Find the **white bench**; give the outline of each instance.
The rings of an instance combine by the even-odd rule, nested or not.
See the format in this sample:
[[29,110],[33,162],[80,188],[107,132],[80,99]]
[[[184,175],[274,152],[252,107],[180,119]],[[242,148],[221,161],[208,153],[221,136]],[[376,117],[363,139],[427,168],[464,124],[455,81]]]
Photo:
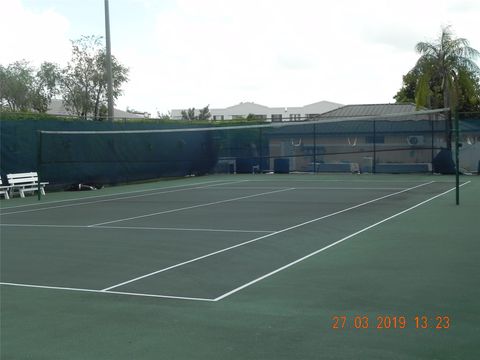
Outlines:
[[19,191],[20,197],[25,198],[25,192],[35,192],[40,188],[41,195],[45,195],[44,187],[49,183],[47,182],[38,182],[38,176],[37,172],[29,172],[25,173],[7,174],[7,178],[10,186],[10,195],[14,196],[13,195],[15,191]]
[[6,186],[2,185],[2,181],[0,177],[0,195],[4,194],[5,199],[9,199],[9,191],[11,187],[10,186]]

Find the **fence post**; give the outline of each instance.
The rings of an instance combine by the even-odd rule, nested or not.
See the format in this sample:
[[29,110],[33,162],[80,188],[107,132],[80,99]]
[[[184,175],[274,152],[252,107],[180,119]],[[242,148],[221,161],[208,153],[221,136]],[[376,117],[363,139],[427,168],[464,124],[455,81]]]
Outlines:
[[375,174],[376,172],[376,134],[376,122],[377,121],[373,120],[373,154],[372,169],[372,173]]
[[317,171],[316,170],[316,124],[313,124],[313,172],[315,175]]
[[262,173],[264,169],[263,168],[263,150],[262,133],[262,128],[259,128],[259,156],[260,154],[259,169],[260,173]]
[[429,116],[430,117],[431,127],[431,165],[431,172],[433,175],[434,171],[433,163],[434,161],[434,120]]

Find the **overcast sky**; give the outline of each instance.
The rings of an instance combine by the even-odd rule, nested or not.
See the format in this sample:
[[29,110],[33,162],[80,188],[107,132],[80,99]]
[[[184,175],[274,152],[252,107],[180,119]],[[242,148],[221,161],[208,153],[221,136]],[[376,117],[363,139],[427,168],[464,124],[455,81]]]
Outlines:
[[[480,0],[405,0],[401,1],[369,0],[110,0],[112,53],[130,70],[130,80],[124,87],[124,95],[118,99],[116,107],[125,110],[127,106],[142,111],[166,113],[175,108],[202,107],[208,105],[212,108],[225,107],[248,101],[274,107],[300,106],[324,100],[346,104],[389,103],[402,84],[402,76],[413,67],[418,57],[413,48],[418,41],[433,41],[440,34],[441,26],[450,25],[457,36],[467,38],[471,46],[480,51]],[[0,63],[6,65],[17,60],[26,59],[37,65],[44,61],[51,61],[65,66],[71,55],[71,40],[87,35],[104,36],[104,0],[0,0],[1,10],[0,32],[1,36]]]

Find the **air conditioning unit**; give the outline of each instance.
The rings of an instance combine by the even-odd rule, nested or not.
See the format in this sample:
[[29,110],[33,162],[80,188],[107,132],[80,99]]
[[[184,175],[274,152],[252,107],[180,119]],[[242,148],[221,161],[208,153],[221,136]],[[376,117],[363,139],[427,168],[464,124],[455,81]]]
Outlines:
[[424,137],[422,136],[408,136],[407,138],[407,142],[409,145],[416,146],[423,145],[424,143]]

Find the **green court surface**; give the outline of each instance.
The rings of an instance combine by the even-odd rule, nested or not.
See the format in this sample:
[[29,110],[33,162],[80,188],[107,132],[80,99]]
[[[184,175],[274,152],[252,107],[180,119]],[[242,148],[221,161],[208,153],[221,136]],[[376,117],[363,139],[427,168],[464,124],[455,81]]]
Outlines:
[[480,176],[461,177],[461,206],[455,206],[454,176],[396,175],[288,175],[238,175],[197,177],[105,188],[97,191],[48,193],[40,202],[34,196],[1,201],[0,231],[1,237],[1,359],[480,359],[480,257],[479,224]]

